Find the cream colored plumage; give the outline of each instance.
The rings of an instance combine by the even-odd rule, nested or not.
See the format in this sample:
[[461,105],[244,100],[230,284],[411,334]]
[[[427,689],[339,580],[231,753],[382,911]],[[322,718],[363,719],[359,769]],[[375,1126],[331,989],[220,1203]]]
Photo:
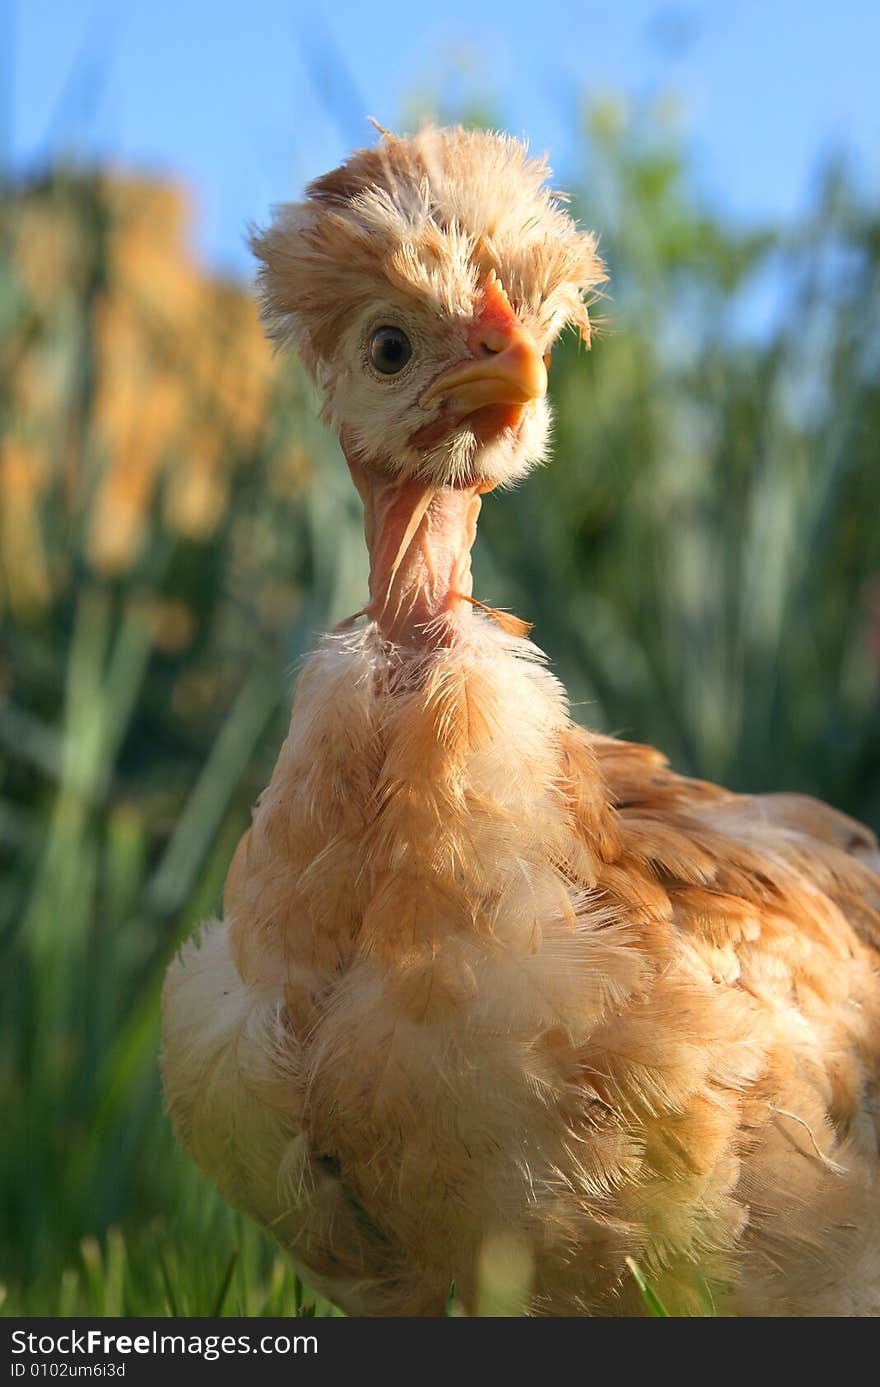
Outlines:
[[545,454],[549,417],[541,359],[568,322],[589,339],[588,299],[603,275],[594,244],[544,188],[545,169],[515,141],[494,135],[434,130],[359,152],[255,237],[266,318],[272,335],[295,346],[317,378],[364,503],[373,570],[365,612],[322,640],[299,680],[288,737],[228,876],[224,920],[207,924],[170,968],[164,996],[163,1067],[169,1110],[184,1144],[226,1197],[272,1231],[310,1282],[353,1314],[441,1314],[451,1281],[473,1311],[482,1249],[502,1234],[530,1266],[528,1311],[537,1315],[640,1314],[642,1303],[624,1260],[634,1256],[674,1311],[777,1315],[863,1315],[880,1313],[880,859],[871,833],[829,808],[798,796],[743,797],[674,774],[657,751],[585,732],[570,721],[563,690],[515,622],[471,605],[469,555],[483,492],[518,478]]

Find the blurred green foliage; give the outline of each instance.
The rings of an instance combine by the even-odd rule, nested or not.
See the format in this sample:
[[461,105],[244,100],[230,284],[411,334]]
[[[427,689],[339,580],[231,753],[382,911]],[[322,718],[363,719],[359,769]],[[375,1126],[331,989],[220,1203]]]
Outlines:
[[[359,513],[334,441],[315,421],[315,399],[294,362],[273,364],[244,292],[201,275],[184,250],[181,198],[162,186],[58,171],[40,183],[5,187],[0,205],[0,938],[3,954],[0,1072],[4,1129],[0,1160],[4,1205],[0,1266],[9,1310],[51,1313],[273,1313],[296,1308],[303,1291],[263,1238],[226,1209],[176,1148],[162,1108],[157,1072],[159,989],[169,954],[199,919],[217,909],[225,870],[284,733],[294,668],[321,628],[362,605],[366,578]],[[784,231],[745,232],[700,209],[674,142],[608,104],[590,114],[578,212],[600,230],[612,277],[605,326],[588,356],[569,340],[556,349],[551,377],[557,422],[554,464],[511,494],[486,499],[476,559],[476,595],[529,618],[586,723],[659,744],[680,768],[749,789],[796,788],[816,793],[875,825],[880,821],[880,285],[880,216],[839,171],[828,171],[802,224]]]

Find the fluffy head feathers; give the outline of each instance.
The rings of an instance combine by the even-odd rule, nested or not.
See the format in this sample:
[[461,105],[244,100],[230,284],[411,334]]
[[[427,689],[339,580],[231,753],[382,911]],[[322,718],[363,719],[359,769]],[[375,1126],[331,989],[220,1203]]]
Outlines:
[[582,232],[545,183],[549,173],[546,160],[531,158],[524,144],[508,135],[428,127],[412,138],[400,139],[386,133],[378,146],[357,151],[338,168],[309,184],[306,202],[280,206],[270,227],[253,235],[252,248],[262,263],[259,280],[265,318],[274,339],[295,344],[310,367],[333,358],[345,317],[374,293],[388,288],[429,301],[446,316],[471,312],[482,275],[494,267],[518,313],[546,337],[572,323],[589,343],[588,297],[604,277],[593,234]]
[[[459,480],[480,452],[480,476],[494,484],[519,475],[543,456],[549,418],[544,400],[536,401],[516,437],[480,439],[464,428],[425,449],[411,442],[429,417],[418,403],[432,381],[468,353],[468,334],[492,270],[502,284],[517,319],[540,353],[547,353],[564,327],[574,325],[587,343],[590,335],[588,303],[604,277],[593,234],[582,231],[547,186],[547,162],[531,158],[523,143],[506,135],[429,127],[410,139],[383,134],[377,146],[357,151],[342,166],[311,183],[306,201],[277,207],[272,225],[253,234],[263,315],[273,339],[294,346],[324,391],[327,416],[367,459],[387,469],[429,476],[443,482]],[[370,332],[386,322],[402,326],[414,345],[413,360],[397,379],[377,380],[366,359]]]

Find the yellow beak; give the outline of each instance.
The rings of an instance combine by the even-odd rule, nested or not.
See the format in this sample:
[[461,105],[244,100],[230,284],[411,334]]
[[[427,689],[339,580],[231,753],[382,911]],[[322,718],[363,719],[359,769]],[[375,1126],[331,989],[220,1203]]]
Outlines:
[[452,367],[435,380],[421,398],[420,404],[427,406],[442,401],[447,402],[455,414],[463,416],[486,406],[497,405],[525,405],[544,396],[547,390],[547,370],[543,359],[525,332],[514,335],[499,334],[484,334],[482,344],[485,354]]

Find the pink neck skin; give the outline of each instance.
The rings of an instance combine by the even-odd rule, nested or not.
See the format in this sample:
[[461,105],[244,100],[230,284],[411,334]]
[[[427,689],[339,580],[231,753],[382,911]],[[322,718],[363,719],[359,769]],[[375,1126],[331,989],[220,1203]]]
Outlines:
[[423,481],[395,478],[363,465],[357,457],[346,451],[349,468],[364,505],[366,538],[371,560],[369,605],[364,609],[388,639],[400,644],[425,648],[448,644],[455,625],[470,613],[468,599],[472,593],[471,555],[481,503],[479,486],[464,488],[433,487]]

